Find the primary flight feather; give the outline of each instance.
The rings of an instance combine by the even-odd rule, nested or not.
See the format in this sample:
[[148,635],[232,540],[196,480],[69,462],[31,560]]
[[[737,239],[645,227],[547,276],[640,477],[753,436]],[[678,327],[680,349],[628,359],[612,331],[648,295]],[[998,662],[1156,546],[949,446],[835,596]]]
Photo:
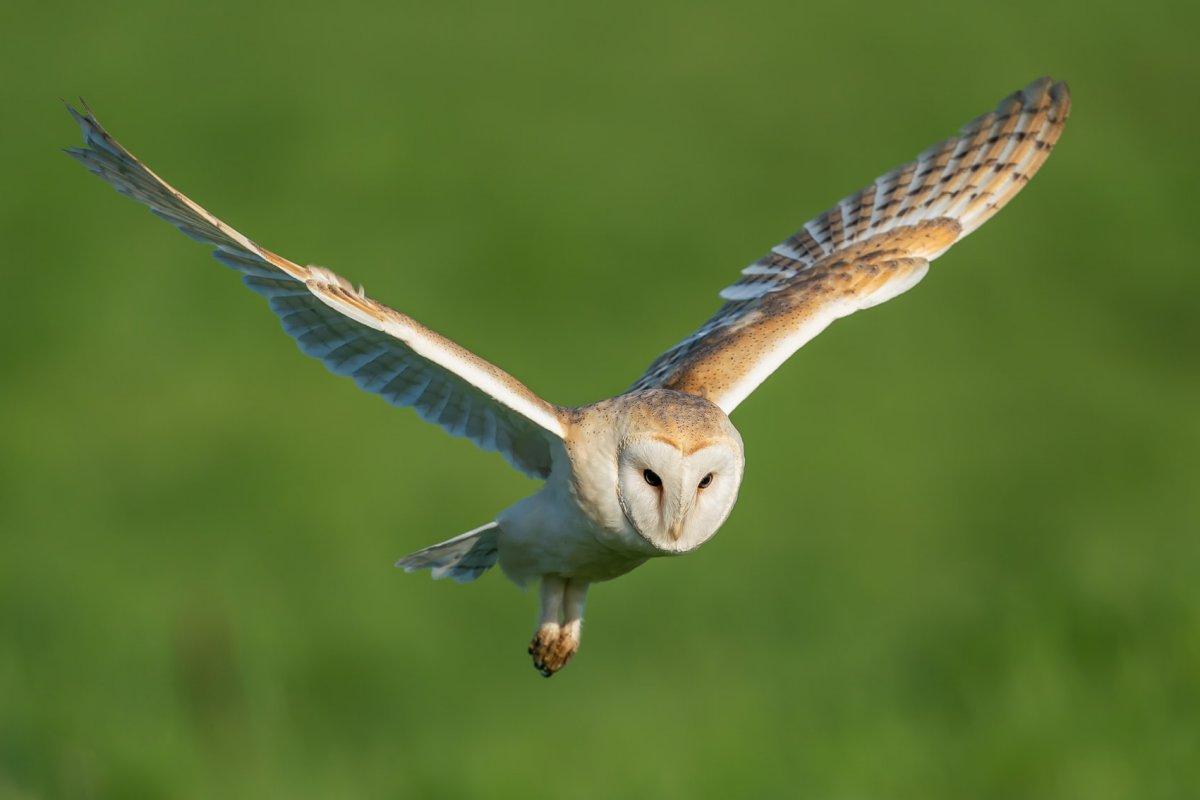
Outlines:
[[243,283],[264,297],[301,350],[396,405],[413,407],[422,418],[504,456],[518,470],[546,481],[541,489],[481,527],[401,559],[397,566],[470,582],[497,563],[517,584],[541,580],[541,619],[529,649],[538,670],[549,677],[577,651],[588,584],[622,575],[652,557],[689,552],[714,535],[735,504],[744,464],[742,440],[727,415],[792,354],[836,319],[895,297],[920,282],[935,259],[1001,209],[1042,166],[1062,132],[1071,105],[1066,84],[1043,78],[1002,100],[996,109],[830,208],[744,270],[740,279],[720,293],[726,303],[700,328],[658,358],[624,395],[571,409],[546,402],[510,375],[405,315],[374,300],[329,269],[297,264],[254,243],[170,186],[115,141],[89,112],[67,107],[83,132],[84,146],[66,151],[98,175],[191,237],[214,248],[215,258],[242,274]]

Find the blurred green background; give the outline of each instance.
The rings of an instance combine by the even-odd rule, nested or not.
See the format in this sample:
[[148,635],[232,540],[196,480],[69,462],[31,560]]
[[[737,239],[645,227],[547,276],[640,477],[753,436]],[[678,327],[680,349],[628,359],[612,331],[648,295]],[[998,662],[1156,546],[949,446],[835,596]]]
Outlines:
[[[1200,271],[1195,262],[1199,74],[1196,4],[1075,2],[795,4],[336,3],[17,3],[4,7],[1,232],[5,256],[0,445],[0,796],[7,798],[440,797],[1189,798],[1200,785]],[[57,151],[79,137],[56,98],[83,94],[120,140],[169,180],[261,242],[296,260],[329,265],[566,405],[622,391],[657,354],[705,318],[736,271],[812,216],[1045,72],[1071,81],[1075,110],[1059,147],[1037,179],[1007,210],[938,263],[916,292],[831,327],[735,413],[750,459],[740,503],[717,539],[689,558],[657,562],[593,590],[581,657],[551,682],[536,676],[525,653],[537,602],[494,573],[465,588],[392,569],[395,557],[478,525],[536,487],[502,462],[335,378],[296,350],[265,307],[199,247],[113,192]]]

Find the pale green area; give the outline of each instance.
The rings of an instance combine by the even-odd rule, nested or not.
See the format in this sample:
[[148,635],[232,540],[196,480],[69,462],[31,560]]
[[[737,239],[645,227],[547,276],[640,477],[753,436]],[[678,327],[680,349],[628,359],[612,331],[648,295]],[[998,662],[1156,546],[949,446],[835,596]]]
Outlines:
[[[1200,784],[1200,269],[1197,265],[1197,15],[1195,3],[1142,2],[591,4],[19,3],[2,11],[3,293],[0,425],[0,796],[18,798],[642,797],[983,798],[1190,798]],[[582,403],[623,390],[658,353],[705,318],[736,271],[810,217],[1045,72],[1070,80],[1076,106],[1058,150],[1022,197],[943,260],[911,295],[834,325],[735,413],[750,459],[741,501],[720,535],[692,557],[650,565],[593,591],[581,657],[551,682],[537,676],[524,653],[536,601],[493,574],[466,588],[394,571],[395,557],[479,524],[535,487],[491,456],[367,395],[300,355],[265,308],[201,248],[112,192],[56,150],[78,140],[56,97],[83,94],[119,138],[163,175],[262,242],[297,260],[326,264],[509,370],[554,402]]]

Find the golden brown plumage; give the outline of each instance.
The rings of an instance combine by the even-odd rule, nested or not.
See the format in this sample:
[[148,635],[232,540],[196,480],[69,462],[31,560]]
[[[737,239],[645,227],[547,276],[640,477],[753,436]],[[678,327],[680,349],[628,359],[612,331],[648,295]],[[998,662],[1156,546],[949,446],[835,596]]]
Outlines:
[[664,387],[701,394],[729,413],[793,352],[838,318],[889,299],[918,283],[932,261],[1000,210],[1042,166],[1061,134],[1071,106],[1067,84],[1043,78],[1002,100],[994,111],[972,120],[955,136],[936,145],[825,211],[744,271],[741,279],[721,293],[727,301],[700,329],[656,359],[633,388]]

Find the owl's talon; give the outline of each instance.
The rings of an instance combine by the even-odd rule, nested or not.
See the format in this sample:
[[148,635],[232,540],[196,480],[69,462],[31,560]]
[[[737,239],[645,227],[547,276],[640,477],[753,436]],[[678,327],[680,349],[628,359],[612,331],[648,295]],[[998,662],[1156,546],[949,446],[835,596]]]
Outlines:
[[565,666],[578,649],[579,644],[578,637],[571,628],[552,623],[547,623],[539,627],[529,647],[529,652],[532,657],[534,666],[543,676],[548,678]]

